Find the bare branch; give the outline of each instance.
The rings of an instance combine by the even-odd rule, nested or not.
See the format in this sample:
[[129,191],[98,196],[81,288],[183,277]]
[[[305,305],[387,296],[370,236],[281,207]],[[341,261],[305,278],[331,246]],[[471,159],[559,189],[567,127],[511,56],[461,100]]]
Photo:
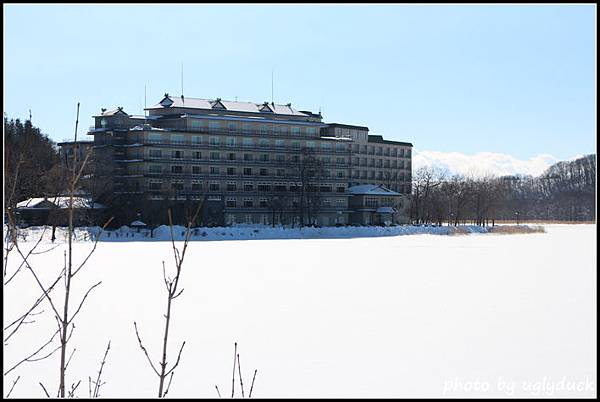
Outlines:
[[74,398],[74,393],[78,386],[80,385],[81,381],[80,379],[79,381],[76,385],[74,384],[71,385],[71,389],[68,394],[69,394],[68,396],[72,398],[73,396]]
[[43,384],[40,381],[39,384],[42,388],[48,399],[49,397],[50,399],[50,396]]
[[101,385],[103,385],[101,382],[101,376],[104,364],[105,364],[106,358],[110,348],[111,341],[109,340],[104,356],[99,369],[97,378],[95,382],[94,394],[93,395],[95,398],[99,397],[99,392]]
[[232,399],[234,396],[235,378],[235,368],[236,364],[237,348],[237,342],[235,342],[234,345],[234,358],[233,365],[232,384]]
[[174,376],[174,372],[172,372],[166,389],[163,395],[163,397],[167,397],[165,396],[167,395],[170,388],[173,377]]
[[41,360],[50,356],[54,351],[52,352],[48,355],[42,358],[38,359],[31,359],[39,353],[54,340],[55,336],[60,332],[56,331],[49,340],[40,347],[35,351],[28,356],[26,357],[16,364],[14,366],[4,373],[4,377],[8,374],[13,370],[25,362]]
[[76,350],[76,348],[74,348],[71,353],[65,365],[64,370],[66,371],[71,360]]
[[184,341],[181,346],[180,350],[178,354],[178,357],[175,364],[165,375],[166,376],[173,372],[173,371],[178,365],[179,364],[182,351],[185,345],[185,341]]
[[237,354],[238,371],[240,382],[242,397],[243,399],[244,397],[244,390],[243,386],[242,375],[241,371],[239,354]]
[[252,382],[249,395],[249,398],[251,398],[254,384],[257,372],[257,370],[256,368],[254,373]]
[[79,305],[78,308],[71,318],[68,320],[67,325],[70,324],[77,315],[82,307],[87,297],[91,291],[102,283],[102,281],[101,281],[90,287],[84,296]]
[[11,388],[6,396],[6,398],[10,397],[11,394],[15,386],[21,377],[22,376],[18,376],[16,380],[14,380],[12,385]]
[[136,322],[134,320],[134,325],[136,334],[140,347],[145,354],[147,358],[150,365],[156,374],[160,377],[160,375],[158,371],[155,367],[151,360],[145,347],[143,346],[142,341],[139,335]]
[[106,228],[110,223],[113,219],[113,217],[111,217],[102,227],[100,232],[96,238],[92,249],[88,254],[84,260],[79,266],[72,274],[71,277],[74,277],[83,267],[94,252],[100,239]]

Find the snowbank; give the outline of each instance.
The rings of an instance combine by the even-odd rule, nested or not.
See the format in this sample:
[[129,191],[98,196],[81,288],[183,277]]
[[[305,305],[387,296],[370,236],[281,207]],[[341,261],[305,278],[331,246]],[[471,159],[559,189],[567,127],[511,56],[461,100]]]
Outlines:
[[[434,235],[480,234],[493,232],[492,228],[469,225],[455,227],[441,226],[413,226],[409,225],[386,227],[369,226],[361,227],[320,227],[288,228],[259,225],[240,225],[231,227],[193,228],[191,239],[195,241],[240,240],[259,239],[263,240],[282,239],[337,239],[367,237],[378,237],[425,234]],[[162,225],[155,229],[145,228],[140,229],[123,226],[117,229],[107,230],[102,233],[100,241],[107,242],[140,241],[171,241],[170,226]],[[19,237],[21,241],[37,241],[42,235],[45,242],[51,242],[52,228],[47,227],[31,227],[19,230]],[[75,229],[75,242],[94,241],[102,231],[100,227],[81,227]],[[180,241],[185,239],[185,226],[173,226],[173,239]],[[56,242],[65,242],[67,238],[67,228],[58,227],[55,234]],[[525,225],[519,225],[527,231],[531,228]]]

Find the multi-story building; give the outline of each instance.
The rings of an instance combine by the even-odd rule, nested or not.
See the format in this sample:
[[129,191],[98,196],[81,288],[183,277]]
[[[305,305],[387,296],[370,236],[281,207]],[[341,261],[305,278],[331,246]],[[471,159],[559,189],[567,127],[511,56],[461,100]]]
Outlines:
[[[121,107],[110,111],[102,108],[88,134],[94,135],[94,149],[104,151],[106,161],[110,161],[114,195],[137,196],[159,203],[165,200],[205,200],[216,224],[252,223],[314,223],[320,225],[383,222],[407,223],[411,181],[411,143],[384,140],[381,136],[370,135],[367,127],[323,123],[321,114],[297,110],[288,104],[261,103],[171,97],[166,94],[159,104],[146,108],[147,116],[128,115]],[[382,219],[364,219],[365,211],[352,210],[350,198],[358,196],[352,187],[369,184],[385,188],[386,208],[379,208]],[[382,196],[376,190],[373,197]]]

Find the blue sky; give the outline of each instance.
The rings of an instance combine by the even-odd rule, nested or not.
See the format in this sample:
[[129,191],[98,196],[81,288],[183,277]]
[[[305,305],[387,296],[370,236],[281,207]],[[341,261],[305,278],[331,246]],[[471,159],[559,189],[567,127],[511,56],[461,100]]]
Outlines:
[[189,97],[234,99],[261,102],[271,99],[271,73],[274,69],[274,100],[304,110],[323,111],[324,121],[363,125],[389,139],[412,142],[417,150],[470,154],[485,152],[505,154],[523,160],[546,154],[561,160],[596,151],[596,9],[594,5],[269,5],[128,5],[4,5],[4,111],[8,117],[27,117],[31,108],[34,122],[57,141],[73,136],[77,101],[81,102],[80,137],[102,107],[123,106],[128,113],[142,114],[146,84],[148,105],[158,102],[165,92],[180,96],[180,68],[184,64],[184,94]]

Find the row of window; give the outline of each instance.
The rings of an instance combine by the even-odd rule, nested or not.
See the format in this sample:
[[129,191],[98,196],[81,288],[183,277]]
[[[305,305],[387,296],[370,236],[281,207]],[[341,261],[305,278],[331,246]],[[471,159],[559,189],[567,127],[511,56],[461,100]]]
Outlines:
[[201,130],[205,129],[212,130],[228,130],[229,132],[258,133],[263,135],[272,134],[284,134],[301,135],[305,134],[312,135],[316,135],[318,131],[317,127],[309,127],[291,126],[283,124],[265,124],[255,125],[247,123],[227,122],[198,120],[194,119],[189,120],[189,127],[193,130]]
[[[261,192],[287,192],[285,191],[295,192],[300,191],[300,186],[288,183],[260,183],[256,184],[251,182],[238,183],[234,182],[227,182],[223,189],[229,192],[243,191],[248,192],[258,191]],[[186,189],[193,191],[203,191],[203,183],[199,181],[193,181],[186,186],[183,180],[171,180],[169,188],[173,190],[182,191]],[[318,187],[314,186],[307,188],[307,191],[318,191],[324,193],[331,193],[335,190],[338,193],[345,193],[346,187],[342,185],[334,187],[330,185],[322,185]],[[149,180],[149,190],[158,191],[165,189],[164,184],[162,180]],[[222,191],[221,182],[208,182],[208,189],[211,191]],[[139,189],[139,184],[137,183]]]
[[[263,147],[269,147],[273,146],[282,148],[286,147],[297,148],[305,147],[311,149],[317,149],[317,141],[299,141],[295,140],[286,142],[286,140],[280,139],[273,140],[266,138],[255,139],[246,137],[241,139],[234,137],[225,137],[224,140],[219,136],[210,136],[210,137],[195,135],[188,136],[183,134],[168,134],[153,132],[149,132],[146,140],[151,143],[189,144],[196,145],[208,144],[212,145],[241,146],[252,147],[257,145]],[[348,144],[339,143],[333,144],[330,142],[320,142],[320,149],[327,151],[334,149],[340,151],[349,150]]]
[[411,149],[409,148],[386,147],[380,146],[375,146],[355,144],[353,146],[353,151],[356,153],[368,154],[382,156],[386,156],[397,157],[395,156],[404,157],[410,157],[411,153]]
[[357,178],[368,179],[391,180],[406,181],[410,181],[410,174],[406,174],[402,172],[377,171],[354,170],[352,173],[352,178],[359,179]]
[[[259,154],[257,155],[249,153],[239,154],[233,152],[225,154],[221,154],[220,152],[208,152],[203,155],[202,151],[191,151],[188,153],[181,150],[164,151],[164,154],[162,149],[150,149],[147,156],[151,159],[157,159],[169,156],[172,159],[185,159],[186,155],[193,160],[201,160],[208,155],[208,160],[226,160],[233,161],[238,160],[251,161],[256,160],[262,162],[276,161],[279,162],[286,162],[286,157],[282,154],[273,155],[269,154]],[[287,162],[300,162],[300,155],[292,155],[287,158]],[[328,164],[332,163],[332,157],[328,156],[324,156],[317,159],[324,163]],[[343,157],[335,157],[335,163],[340,164],[346,163],[346,159]]]
[[[200,165],[195,165],[191,166],[191,169],[184,169],[184,165],[170,165],[170,174],[180,174],[191,173],[193,175],[201,175],[207,173],[211,175],[244,176],[268,176],[285,177],[287,172],[290,177],[294,173],[282,168],[274,169],[245,167],[243,168],[231,167],[209,166],[207,171]],[[333,171],[323,170],[322,176],[326,178],[330,177],[345,178],[346,174],[343,170],[337,171]],[[148,171],[148,172],[153,174],[168,173],[167,171],[163,171],[163,165],[150,165]]]

